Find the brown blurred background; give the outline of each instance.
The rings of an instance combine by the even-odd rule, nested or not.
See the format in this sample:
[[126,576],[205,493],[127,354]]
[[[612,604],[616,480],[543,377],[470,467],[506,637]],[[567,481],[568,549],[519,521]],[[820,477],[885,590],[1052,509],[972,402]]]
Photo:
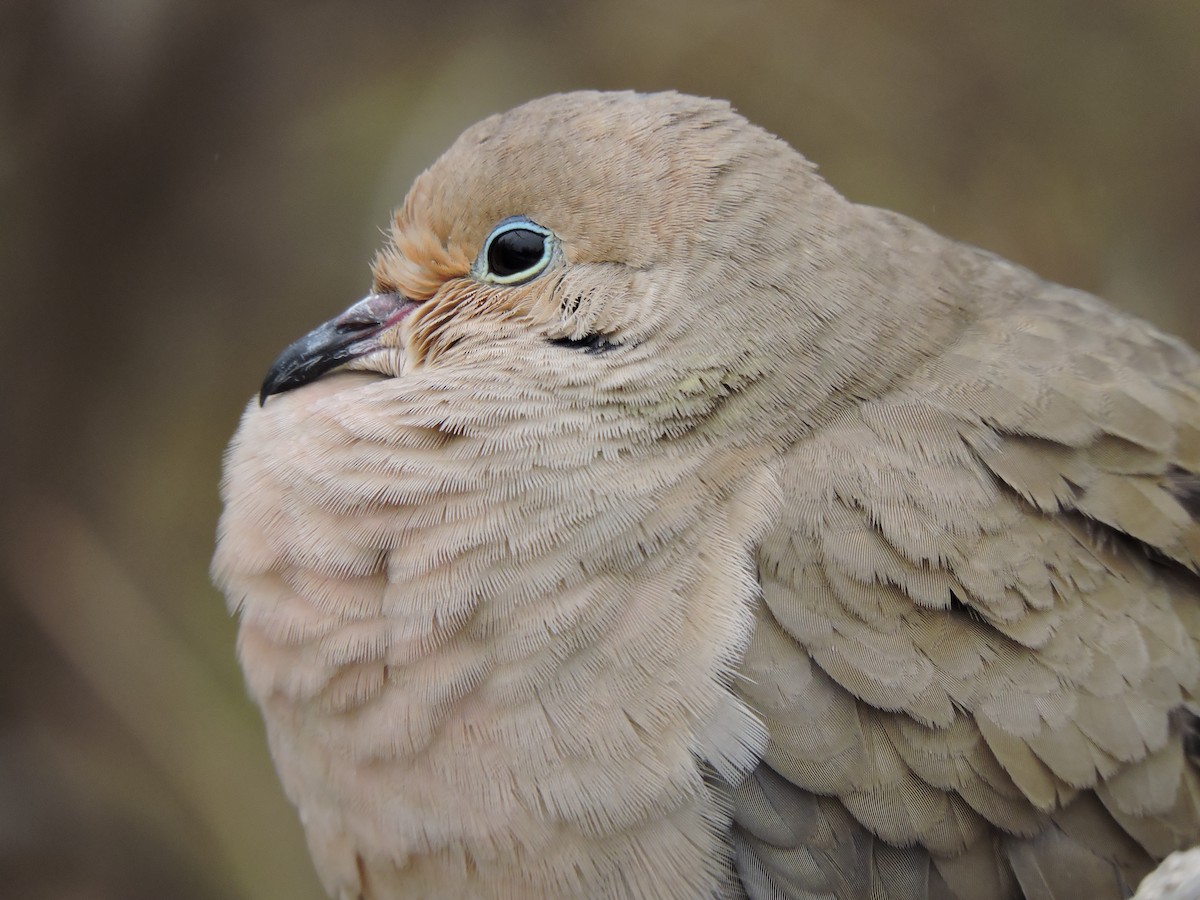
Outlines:
[[940,0],[750,2],[597,0],[584,4],[488,1],[263,3],[256,0],[5,0],[0,6],[0,422],[0,523],[0,895],[16,898],[294,898],[319,897],[295,819],[275,784],[257,715],[244,698],[233,654],[234,628],[207,577],[222,448],[276,351],[365,292],[370,254],[409,181],[468,123],[536,95],[579,87],[667,89],[721,96],[813,158],[830,181],[852,199],[897,209],[1064,282],[1100,293],[1197,343],[1200,272],[1200,3],[1188,0],[1012,0],[991,5]]

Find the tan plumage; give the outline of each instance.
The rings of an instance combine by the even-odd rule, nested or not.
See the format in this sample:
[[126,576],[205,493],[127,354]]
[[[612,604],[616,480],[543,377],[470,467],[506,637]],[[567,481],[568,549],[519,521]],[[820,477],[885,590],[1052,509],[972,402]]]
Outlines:
[[[1183,344],[1101,303],[894,214],[846,202],[796,152],[717,102],[681,96],[582,93],[545,98],[474,126],[415,184],[375,265],[375,295],[286,353],[245,415],[228,457],[215,577],[241,618],[239,653],[286,789],[300,810],[320,876],[334,898],[460,897],[1045,898],[1127,896],[1157,859],[1200,838],[1200,777],[1183,741],[1199,676],[1200,358]],[[483,246],[509,216],[549,261],[531,278],[496,284]]]

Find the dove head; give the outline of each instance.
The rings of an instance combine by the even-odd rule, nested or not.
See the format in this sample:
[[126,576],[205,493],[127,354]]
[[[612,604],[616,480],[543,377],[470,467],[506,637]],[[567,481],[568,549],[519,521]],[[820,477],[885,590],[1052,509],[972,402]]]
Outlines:
[[[874,343],[900,326],[869,307],[879,293],[863,282],[875,268],[844,237],[857,226],[857,209],[830,189],[796,151],[735,113],[727,103],[681,95],[583,92],[542,98],[473,126],[414,184],[374,265],[374,294],[287,349],[264,384],[262,398],[307,384],[334,368],[366,371],[403,381],[423,373],[441,384],[510,381],[573,406],[603,406],[630,436],[650,441],[687,433],[766,434],[810,428],[832,395],[879,371]],[[772,377],[785,362],[789,377]]]

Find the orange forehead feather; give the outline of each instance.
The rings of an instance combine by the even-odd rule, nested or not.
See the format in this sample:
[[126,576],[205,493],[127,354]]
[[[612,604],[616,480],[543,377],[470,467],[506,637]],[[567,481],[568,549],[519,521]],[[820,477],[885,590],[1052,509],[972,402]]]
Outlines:
[[373,264],[373,272],[376,289],[382,291],[395,291],[412,300],[426,300],[433,296],[448,280],[464,276],[469,272],[471,260],[460,246],[446,246],[429,226],[397,217],[389,243],[377,254]]

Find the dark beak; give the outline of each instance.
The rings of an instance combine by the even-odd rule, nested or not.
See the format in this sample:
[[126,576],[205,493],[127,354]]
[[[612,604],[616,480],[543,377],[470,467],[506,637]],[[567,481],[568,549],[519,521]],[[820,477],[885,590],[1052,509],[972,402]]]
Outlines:
[[329,371],[349,361],[379,348],[378,336],[401,320],[419,304],[396,293],[381,293],[368,295],[334,319],[320,326],[287,347],[273,363],[262,385],[259,397],[261,406],[270,396],[297,388],[316,380]]

